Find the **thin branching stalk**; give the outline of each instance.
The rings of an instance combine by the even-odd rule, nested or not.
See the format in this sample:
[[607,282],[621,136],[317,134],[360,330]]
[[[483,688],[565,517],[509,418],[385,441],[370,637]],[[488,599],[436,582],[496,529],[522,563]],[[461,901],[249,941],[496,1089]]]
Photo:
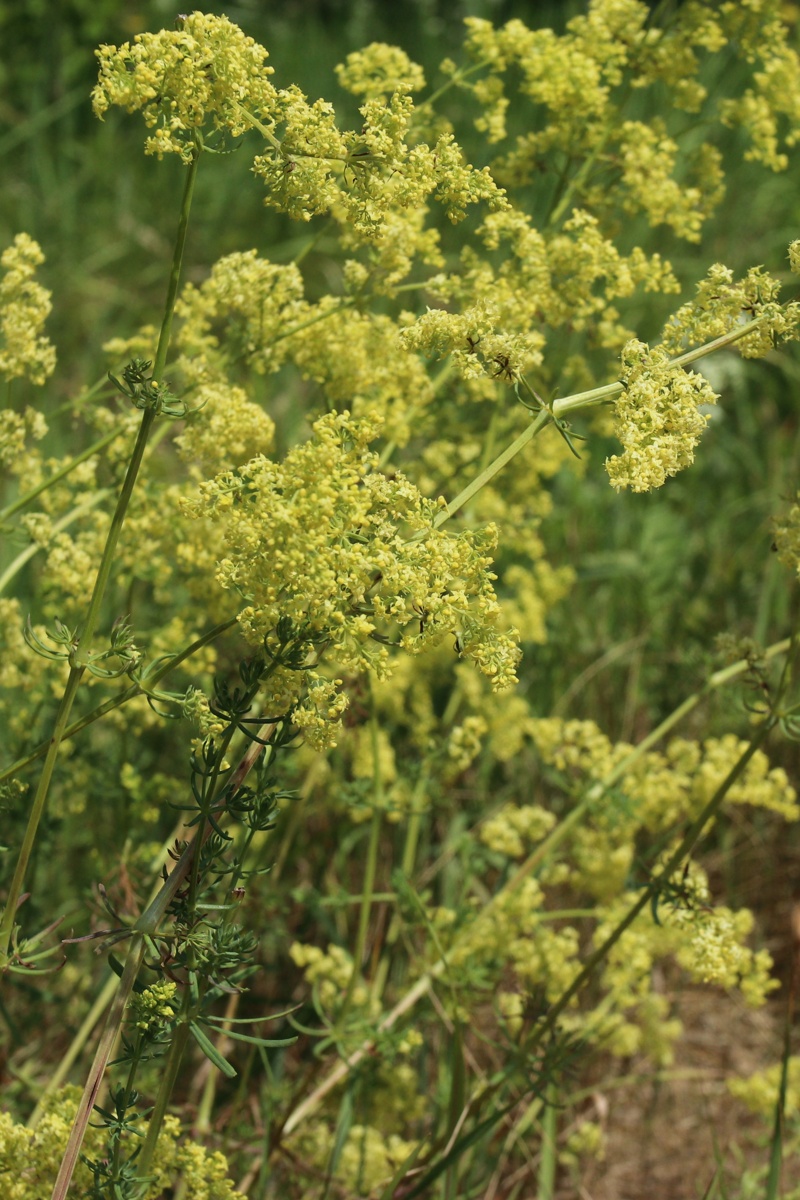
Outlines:
[[[172,671],[237,624],[237,618],[232,618],[214,626],[175,655],[169,656],[157,667],[147,674],[146,682],[135,683],[114,697],[103,703],[81,718],[67,726],[62,737],[62,741],[72,737],[108,713],[140,695],[154,695],[156,699],[161,699],[156,690],[156,685]],[[49,742],[43,742],[27,755],[19,759],[0,772],[0,782],[13,776],[46,753]]]
[[[211,832],[211,826],[207,824],[187,844],[169,876],[135,924],[124,969],[109,1011],[73,1125],[51,1199],[64,1200],[72,1178],[94,1105],[100,1090],[110,1056],[123,1022],[126,1006],[148,944],[156,935],[178,891],[189,877],[195,857]],[[265,723],[259,731],[258,737],[247,749],[226,783],[227,795],[233,794],[244,782],[274,731],[273,723]],[[148,1132],[153,1129],[151,1144],[155,1147],[176,1075],[171,1075],[168,1082],[164,1076],[156,1103],[160,1113],[158,1122],[152,1116]],[[176,1065],[185,1048],[185,1039],[181,1033],[181,1046]],[[186,1024],[186,1037],[190,1027]]]
[[[553,401],[551,410],[543,409],[523,432],[519,435],[451,501],[441,511],[434,520],[434,527],[439,528],[462,508],[508,464],[532,439],[555,419],[560,419],[563,415],[612,400],[624,390],[624,384],[619,381]],[[756,318],[739,326],[733,331],[671,360],[671,366],[685,366],[719,349],[733,344],[749,333],[760,324],[762,318]]]

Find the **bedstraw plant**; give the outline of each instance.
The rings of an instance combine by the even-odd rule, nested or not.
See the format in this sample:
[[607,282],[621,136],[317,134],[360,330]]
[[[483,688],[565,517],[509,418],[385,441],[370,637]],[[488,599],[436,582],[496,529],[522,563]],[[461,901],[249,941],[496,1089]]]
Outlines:
[[[659,979],[667,972],[762,1003],[779,985],[748,909],[725,905],[695,849],[725,813],[744,805],[779,823],[800,815],[788,773],[768,759],[767,739],[797,736],[796,627],[767,647],[729,636],[727,659],[629,743],[604,722],[542,710],[535,648],[547,642],[549,613],[567,608],[577,566],[543,536],[557,480],[604,469],[626,504],[704,462],[702,442],[718,401],[708,356],[789,362],[800,325],[800,238],[738,274],[707,254],[731,155],[752,162],[752,179],[787,170],[800,132],[800,61],[778,0],[647,5],[637,0],[593,0],[559,32],[469,18],[460,61],[446,60],[435,83],[400,48],[376,43],[348,56],[336,74],[361,116],[347,129],[328,100],[309,98],[267,62],[267,51],[225,17],[192,12],[167,29],[101,48],[92,108],[100,120],[141,119],[154,181],[164,156],[177,156],[185,170],[162,322],[123,332],[102,348],[107,376],[67,402],[76,444],[65,452],[47,436],[56,353],[48,338],[43,249],[23,231],[2,254],[0,457],[7,472],[0,604],[5,886],[0,932],[0,1010],[9,1045],[8,1111],[0,1117],[0,1181],[9,1200],[257,1196],[338,1197],[553,1195],[558,1181],[603,1152],[603,1129],[567,1100],[583,1081],[635,1054],[666,1070],[682,1030]],[[224,171],[229,155],[251,156],[251,187],[309,233],[293,260],[244,247],[187,276],[197,172]],[[790,570],[800,570],[800,506],[776,514],[775,547]],[[733,1090],[774,1117],[783,1079],[737,1081]],[[704,726],[706,702],[735,686],[723,731]],[[661,251],[684,242],[698,248],[678,270]],[[327,291],[307,267],[324,260]],[[787,1125],[782,1151],[800,1144]]]

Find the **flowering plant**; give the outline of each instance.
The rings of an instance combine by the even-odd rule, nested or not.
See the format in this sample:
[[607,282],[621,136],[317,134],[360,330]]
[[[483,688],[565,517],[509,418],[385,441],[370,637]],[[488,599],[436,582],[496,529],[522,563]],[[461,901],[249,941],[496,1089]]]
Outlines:
[[[334,105],[275,82],[266,50],[225,17],[192,12],[167,30],[100,48],[94,114],[109,121],[116,106],[144,118],[146,156],[180,160],[184,182],[163,318],[107,343],[108,381],[79,398],[89,446],[47,458],[47,404],[28,402],[55,370],[40,246],[24,233],[2,254],[0,372],[9,384],[0,420],[0,456],[14,483],[2,515],[26,544],[0,575],[1,684],[9,754],[2,776],[13,836],[0,936],[4,1012],[23,1013],[13,982],[39,972],[67,1006],[75,1040],[56,1069],[18,1070],[17,1116],[0,1123],[0,1164],[20,1200],[66,1196],[74,1176],[90,1197],[235,1196],[223,1159],[201,1147],[217,1097],[237,1114],[240,1192],[379,1196],[427,1194],[442,1175],[448,1197],[484,1187],[471,1147],[483,1139],[504,1187],[532,1169],[522,1132],[540,1129],[539,1195],[552,1195],[555,1174],[603,1152],[602,1130],[586,1120],[565,1133],[557,1167],[558,1102],[565,1077],[595,1056],[670,1065],[682,1027],[657,979],[666,970],[761,1006],[778,985],[749,909],[721,903],[694,847],[732,805],[791,822],[800,812],[790,777],[762,748],[775,728],[795,736],[794,632],[767,647],[734,640],[730,661],[671,712],[642,713],[642,737],[612,739],[599,722],[549,711],[535,666],[577,576],[544,536],[559,488],[598,476],[590,455],[612,435],[621,446],[604,464],[613,489],[650,492],[691,467],[722,391],[704,360],[715,353],[782,362],[800,327],[800,306],[762,266],[740,278],[719,262],[692,279],[652,245],[699,245],[725,194],[724,137],[737,130],[754,165],[780,173],[800,133],[800,64],[777,0],[690,1],[661,17],[638,0],[593,0],[559,32],[469,18],[461,63],[445,60],[442,85],[425,97],[425,71],[398,48],[375,42],[338,66],[338,83],[360,101],[358,129],[342,129]],[[291,262],[242,247],[183,279],[196,176],[233,151],[245,155],[266,205],[312,231]],[[674,726],[736,679],[758,690],[753,723],[675,736]],[[58,943],[41,859],[59,863],[57,893],[83,931]],[[470,163],[447,113],[455,97],[472,107],[477,166]],[[106,1009],[81,1099],[61,1088]],[[324,232],[336,284],[320,295],[305,268]],[[735,96],[707,86],[706,64],[721,61],[748,74]],[[780,557],[798,566],[797,507],[775,533]],[[675,122],[698,113],[714,133],[694,149]],[[112,974],[96,979],[82,942],[103,948]],[[177,1100],[196,1115],[193,1139],[166,1110]],[[425,1093],[443,1055],[450,1064],[430,1106]],[[790,242],[786,276],[800,271],[800,239]]]

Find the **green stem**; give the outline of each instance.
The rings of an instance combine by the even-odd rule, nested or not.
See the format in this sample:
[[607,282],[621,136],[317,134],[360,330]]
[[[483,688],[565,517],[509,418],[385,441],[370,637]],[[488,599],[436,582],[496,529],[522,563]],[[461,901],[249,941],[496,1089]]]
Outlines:
[[[89,713],[69,725],[64,732],[62,740],[66,740],[98,720],[107,713],[121,706],[137,696],[154,691],[156,684],[184,661],[238,623],[236,617],[215,626],[174,656],[170,657],[159,667],[147,676],[146,685],[134,684],[119,694],[98,706]],[[17,760],[8,767],[0,771],[0,782],[13,776],[39,758],[47,751],[49,741],[40,744],[25,757]]]
[[433,106],[439,98],[463,80],[485,68],[491,65],[491,60],[487,59],[479,62],[470,67],[460,69],[415,109],[415,113],[419,113]]
[[[489,482],[550,422],[568,412],[579,410],[611,399],[624,390],[624,384],[618,381],[594,389],[553,401],[552,411],[543,409],[529,426],[437,515],[434,521],[434,528],[439,528],[460,509]],[[682,367],[741,339],[759,325],[762,318],[755,318],[730,332],[671,360],[670,366]]]
[[[94,508],[108,496],[108,489],[101,489],[94,492],[82,503],[63,516],[52,525],[52,534],[57,533],[68,527],[81,517]],[[26,563],[31,560],[42,547],[34,542],[25,548],[7,567],[0,576],[0,595],[6,587],[21,570]]]
[[[0,926],[0,970],[7,965],[17,908],[39,824],[44,812],[51,779],[71,710],[89,656],[105,593],[110,578],[116,548],[143,456],[148,436],[156,415],[154,408],[143,413],[139,431],[110,527],[86,617],[79,635],[79,644],[70,659],[71,667],[65,691],[60,704],[43,771],[33,804]],[[189,167],[183,197],[164,313],[154,367],[154,380],[159,380],[166,361],[188,225],[190,209],[200,152],[198,148]]]
[[496,458],[439,513],[433,522],[434,528],[438,528],[448,520],[501,471],[504,466],[520,452],[552,419],[551,413],[544,409],[527,428]]
[[187,987],[184,998],[184,1007],[172,1040],[165,1065],[161,1074],[161,1079],[154,1106],[149,1117],[147,1132],[139,1155],[136,1160],[137,1172],[144,1177],[148,1175],[170,1099],[176,1083],[190,1034],[189,1014],[188,1010],[189,998],[189,991]]
[[356,983],[361,974],[373,901],[379,844],[384,808],[384,796],[380,760],[379,725],[373,696],[371,694],[371,716],[370,720],[373,757],[373,805],[359,916],[359,922],[353,959],[353,968],[337,1022],[342,1028],[351,1005]]
[[66,462],[54,473],[35,487],[19,495],[16,500],[0,511],[0,521],[8,519],[30,503],[45,491],[65,477],[86,460],[99,453],[120,436],[123,431],[121,427],[111,431],[95,442],[84,451]]
[[[99,620],[101,607],[110,577],[117,546],[144,454],[149,435],[157,415],[154,408],[144,410],[139,430],[110,528],[80,639],[84,648],[82,656],[85,662]],[[195,180],[201,154],[197,149],[189,165],[181,208],[175,246],[169,279],[165,307],[153,369],[153,382],[160,382],[164,371],[170,340],[174,311],[179,285]]]
[[[757,317],[737,327],[728,333],[671,359],[669,365],[673,367],[684,367],[720,349],[733,344],[754,330],[764,318]],[[568,412],[588,407],[612,398],[624,391],[624,383],[617,382],[554,401],[552,406],[554,415],[559,417]]]
[[60,704],[38,786],[34,797],[25,832],[18,856],[0,926],[0,972],[8,965],[10,948],[17,910],[22,892],[25,876],[32,852],[39,824],[44,811],[50,784],[57,759],[60,745],[75,695],[82,676],[82,669],[71,668]]

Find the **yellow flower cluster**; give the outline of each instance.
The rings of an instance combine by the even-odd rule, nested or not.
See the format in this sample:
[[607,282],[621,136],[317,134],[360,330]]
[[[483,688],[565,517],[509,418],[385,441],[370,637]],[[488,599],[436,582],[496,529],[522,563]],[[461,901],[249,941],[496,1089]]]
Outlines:
[[552,765],[560,772],[568,776],[570,782],[574,779],[581,782],[587,778],[600,778],[609,773],[630,750],[628,745],[621,743],[614,746],[593,720],[563,720],[559,718],[535,718],[530,723],[530,731],[539,754],[544,762]]
[[762,1006],[769,992],[780,986],[779,981],[771,977],[772,957],[765,949],[753,951],[743,943],[753,929],[754,921],[751,911],[744,909],[734,912],[724,906],[690,909],[678,907],[668,916],[668,923],[681,933],[675,952],[676,960],[696,981],[729,989],[736,986],[747,1003],[754,1007]]
[[177,365],[189,383],[224,376],[228,367],[248,366],[258,374],[272,373],[281,366],[288,350],[284,332],[306,318],[308,306],[304,303],[302,275],[294,264],[273,264],[252,250],[226,255],[215,263],[208,278],[198,287],[188,282],[182,290],[174,311],[181,322],[176,335]]
[[[676,738],[667,746],[667,758],[674,771],[691,773],[690,797],[691,811],[697,814],[709,800],[746,749],[747,743],[731,733],[719,738],[707,739],[700,748],[696,743]],[[796,791],[789,781],[786,771],[779,767],[771,768],[766,753],[758,750],[751,758],[742,774],[729,790],[726,798],[729,803],[746,804],[771,811],[790,821],[800,818]]]
[[47,433],[47,424],[43,415],[31,407],[27,407],[21,415],[12,409],[0,409],[0,465],[12,472],[30,479],[31,473],[30,455],[26,448],[27,439],[38,441]]
[[745,89],[738,98],[721,101],[720,116],[726,124],[743,127],[752,142],[744,154],[747,159],[761,163],[775,171],[785,170],[790,160],[782,147],[790,148],[796,145],[800,136],[800,55],[787,42],[780,0],[749,0],[745,5],[727,0],[722,6],[723,18],[729,37],[737,39],[750,60],[760,64],[753,78],[753,86]]
[[[388,316],[378,313],[365,314],[350,307],[333,308],[330,299],[312,307],[308,320],[320,319],[304,337],[302,331],[288,339],[290,356],[304,377],[313,379],[322,389],[330,406],[347,408],[358,419],[377,413],[383,419],[382,433],[388,439],[404,447],[433,399],[434,392],[425,364],[405,351],[400,342],[396,323]],[[403,275],[407,268],[404,264],[399,269]]]
[[[289,949],[289,954],[294,964],[303,970],[305,980],[317,988],[320,1002],[326,1010],[333,1011],[343,998],[353,973],[353,963],[351,957],[343,947],[331,943],[326,952],[314,945],[295,942]],[[352,1002],[357,1008],[370,1004],[369,990],[362,984],[356,984],[352,994]]]
[[779,559],[786,565],[800,574],[800,503],[794,503],[786,515],[775,523],[775,542]]
[[195,409],[189,417],[184,432],[175,439],[180,455],[200,477],[205,478],[224,469],[242,465],[255,454],[267,454],[273,447],[275,428],[274,422],[261,406],[250,400],[243,388],[217,383],[207,383],[199,386],[192,396]]
[[177,30],[138,34],[133,42],[119,46],[103,45],[97,52],[100,66],[98,82],[93,93],[93,111],[101,120],[112,105],[119,105],[129,112],[141,111],[148,129],[154,130],[146,139],[144,152],[162,157],[166,153],[175,153],[188,162],[195,152],[194,134],[223,130],[238,137],[255,124],[254,119],[272,121],[278,93],[268,79],[273,70],[263,64],[268,52],[225,17],[196,12],[178,20]]
[[[747,1077],[729,1080],[727,1086],[731,1094],[742,1101],[751,1112],[756,1113],[768,1120],[773,1121],[778,1100],[782,1068],[782,1063],[776,1063],[768,1068],[756,1072]],[[785,1109],[786,1113],[796,1114],[800,1109],[800,1055],[791,1055],[788,1061],[786,1102]]]
[[[7,693],[3,700],[3,722],[6,729],[16,738],[21,738],[30,732],[31,717],[29,708],[19,702],[19,696],[50,694],[52,676],[49,663],[30,648],[23,637],[26,613],[19,599],[0,596],[0,691]],[[36,626],[35,631],[39,637],[45,632],[41,626]],[[5,697],[13,697],[15,702],[9,703]]]
[[[386,1133],[372,1125],[357,1123],[351,1126],[338,1152],[333,1178],[338,1189],[346,1190],[347,1194],[364,1198],[381,1194],[400,1168],[419,1147],[418,1141],[404,1139],[395,1133]],[[321,1172],[328,1170],[336,1140],[336,1132],[319,1121],[311,1121],[290,1139],[292,1148],[299,1150],[305,1160],[313,1164]]]
[[428,284],[428,292],[447,308],[429,309],[400,332],[403,346],[437,358],[449,353],[461,377],[471,381],[482,377],[508,382],[542,365],[546,331],[582,332],[593,345],[618,350],[630,336],[613,301],[630,297],[639,286],[647,291],[674,292],[679,286],[667,261],[636,248],[626,256],[602,233],[598,219],[585,209],[576,209],[559,230],[542,232],[535,228],[529,215],[515,208],[488,214],[477,231],[486,255],[472,245],[463,252],[460,271],[435,276]]
[[526,805],[518,806],[511,803],[507,803],[480,825],[479,836],[482,843],[494,851],[515,858],[521,857],[550,831],[557,821],[553,813],[539,805]]
[[584,1120],[568,1135],[563,1149],[559,1153],[559,1161],[568,1166],[577,1165],[580,1159],[589,1157],[601,1162],[605,1160],[606,1154],[606,1135],[601,1125],[596,1122]]
[[488,726],[484,718],[476,714],[465,718],[463,722],[452,729],[447,744],[447,753],[450,760],[450,766],[454,774],[459,774],[466,770],[480,753],[483,738],[487,731]]
[[[655,833],[668,829],[679,820],[697,816],[746,750],[747,743],[731,734],[699,742],[674,737],[662,752],[652,750],[635,761],[618,786],[630,802],[623,808],[611,801],[616,823],[626,819]],[[542,760],[567,776],[570,783],[583,787],[594,781],[603,781],[634,749],[626,743],[612,743],[594,722],[542,718],[529,721],[529,729]],[[730,803],[745,804],[775,812],[788,821],[800,818],[797,794],[783,768],[771,767],[767,755],[759,749],[752,756],[738,780],[730,788],[725,799]]]
[[101,71],[93,95],[94,112],[101,119],[113,104],[142,114],[151,131],[144,146],[147,154],[176,153],[189,162],[201,137],[220,130],[237,137],[249,129],[258,129],[269,148],[254,160],[254,171],[270,185],[266,202],[302,219],[332,209],[362,232],[373,233],[381,226],[390,194],[396,208],[412,209],[434,192],[452,220],[462,219],[468,205],[482,198],[497,206],[504,200],[489,174],[466,166],[450,134],[443,134],[433,148],[420,144],[410,150],[404,139],[414,107],[408,93],[424,86],[424,76],[402,51],[378,43],[350,57],[339,73],[344,87],[365,98],[361,131],[342,134],[336,126],[334,109],[323,99],[311,104],[295,85],[279,91],[270,83],[271,68],[265,66],[267,51],[225,18],[196,12],[178,19],[177,30],[142,34],[119,47],[103,45],[98,52]]
[[800,319],[800,305],[796,300],[780,304],[777,297],[782,284],[759,267],[751,268],[743,279],[735,282],[732,270],[721,264],[714,264],[697,286],[695,298],[682,306],[667,322],[662,333],[662,349],[675,354],[733,332],[743,320],[759,320],[759,325],[734,344],[745,358],[761,357],[771,350],[776,342],[796,338]]
[[[574,154],[591,148],[597,136],[598,127],[608,114],[610,88],[620,82],[620,70],[627,57],[627,45],[646,16],[646,7],[635,0],[616,0],[616,4],[592,5],[592,20],[582,17],[569,21],[565,36],[559,36],[550,29],[531,30],[516,18],[497,31],[487,19],[467,18],[468,35],[464,46],[468,54],[476,63],[488,65],[496,78],[515,65],[522,74],[519,92],[546,109],[546,117],[537,134],[528,136],[526,149],[529,154],[539,154],[570,143]],[[495,141],[501,134],[500,86],[496,83],[490,91],[479,89],[478,96],[491,100],[485,122],[492,127]]]
[[498,333],[494,331],[501,320],[500,310],[489,301],[482,299],[457,314],[442,309],[429,309],[400,334],[401,342],[407,350],[420,352],[430,357],[441,358],[449,354],[460,375],[466,379],[478,378],[487,373],[512,381],[524,372],[542,361],[541,348],[545,340],[540,333]]
[[[597,215],[620,203],[629,213],[643,212],[651,223],[667,223],[678,236],[694,241],[724,193],[719,151],[709,142],[677,164],[676,144],[663,122],[623,121],[619,85],[624,78],[634,90],[667,88],[672,108],[698,113],[707,102],[725,124],[742,127],[751,139],[746,156],[779,171],[789,162],[783,148],[795,145],[800,132],[800,58],[788,41],[779,0],[748,0],[747,4],[698,0],[683,7],[679,20],[653,23],[649,6],[640,0],[592,0],[586,13],[570,18],[561,36],[548,29],[532,30],[516,18],[497,30],[485,19],[469,18],[465,48],[474,65],[463,73],[448,59],[441,66],[459,87],[470,89],[483,110],[475,125],[494,143],[506,139],[507,78],[518,72],[518,93],[538,107],[530,123],[536,131],[517,135],[515,146],[492,164],[497,179],[506,186],[527,185],[540,175],[554,150],[596,169],[583,172],[574,191]],[[726,46],[749,64],[757,63],[752,85],[733,98],[712,98],[701,79],[704,56],[720,52]]]
[[341,691],[342,679],[328,680],[308,671],[305,678],[306,685],[305,692],[294,706],[292,716],[293,722],[305,735],[307,742],[313,749],[320,751],[336,746],[342,716],[347,708],[347,696]]
[[4,271],[0,283],[0,374],[7,380],[26,376],[33,384],[42,385],[55,368],[56,356],[55,349],[41,330],[52,308],[51,293],[35,280],[35,271],[44,261],[44,256],[38,244],[27,233],[19,233],[0,256],[0,264]]
[[690,184],[676,178],[676,166],[680,152],[679,144],[668,134],[663,121],[654,118],[649,125],[639,121],[624,121],[619,130],[619,156],[625,193],[622,206],[630,213],[643,212],[652,226],[667,224],[679,236],[691,242],[699,242],[703,224],[716,208],[724,193],[723,176],[720,153],[712,146],[705,144],[696,164],[696,183]]
[[[492,587],[491,552],[497,535],[493,528],[452,534],[433,528],[439,504],[426,499],[399,473],[390,478],[376,470],[378,457],[368,447],[379,431],[375,421],[356,422],[347,414],[329,414],[315,423],[313,439],[290,450],[281,464],[258,456],[237,472],[226,472],[199,486],[197,498],[184,506],[189,514],[224,523],[225,555],[217,566],[217,582],[245,598],[238,619],[247,639],[259,644],[283,619],[290,618],[309,653],[314,645],[349,670],[374,670],[380,678],[390,672],[389,642],[416,654],[450,635],[458,652],[473,660],[497,689],[513,685],[519,653],[513,634],[498,630],[499,606]],[[338,720],[342,707],[334,688],[310,674],[314,687],[301,713],[306,731]]]
[[628,487],[638,493],[662,486],[667,477],[675,475],[693,462],[695,449],[708,422],[708,416],[700,411],[700,405],[715,405],[717,396],[702,375],[672,365],[669,354],[661,347],[651,348],[634,338],[625,346],[622,356],[624,390],[615,407],[615,435],[624,447],[624,454],[611,456],[605,464],[612,485],[618,490]]
[[336,73],[340,85],[351,94],[368,98],[386,98],[402,88],[414,92],[422,90],[425,86],[425,76],[422,68],[411,60],[402,49],[383,43],[374,42],[360,50],[349,54],[344,64],[337,66]]
[[165,981],[151,985],[140,992],[133,994],[130,1005],[130,1015],[136,1029],[152,1035],[175,1017],[173,1005],[178,986],[173,982]]
[[[674,878],[674,894],[666,887],[658,903],[658,924],[648,910],[642,912],[611,948],[600,975],[607,998],[595,1011],[567,1022],[577,1028],[582,1026],[592,1039],[597,1039],[614,1054],[628,1055],[644,1049],[664,1065],[672,1060],[672,1045],[681,1032],[680,1022],[668,1016],[666,998],[652,993],[652,971],[657,960],[671,955],[695,982],[738,990],[748,1005],[760,1007],[778,984],[770,975],[772,960],[767,950],[753,950],[746,944],[754,926],[753,914],[747,909],[733,911],[723,906],[710,906],[707,879],[699,867],[692,863],[689,875]],[[598,914],[599,919],[593,935],[594,945],[602,944],[625,915],[631,901],[630,893],[620,892]]]
[[499,974],[506,965],[511,967],[526,990],[544,989],[548,999],[554,1002],[570,984],[579,970],[579,937],[576,929],[569,925],[557,929],[541,920],[544,895],[538,880],[528,878],[514,891],[500,894],[490,908],[477,912],[452,938],[449,946],[448,930],[441,933],[448,968],[455,971],[493,970]]
[[[68,1086],[50,1097],[44,1113],[35,1130],[16,1123],[9,1113],[0,1113],[0,1173],[4,1200],[50,1200],[57,1173],[80,1099],[80,1089]],[[187,1194],[195,1200],[244,1200],[242,1193],[236,1191],[227,1174],[227,1161],[219,1152],[209,1153],[199,1144],[190,1140],[180,1141],[181,1127],[176,1117],[167,1116],[164,1120],[142,1200],[160,1200],[164,1193],[182,1180]],[[108,1150],[103,1128],[90,1124],[83,1147],[85,1157],[100,1159],[107,1157]],[[90,1190],[92,1179],[89,1169],[82,1160],[77,1166],[74,1178],[75,1189]]]
[[410,94],[413,83],[401,83],[388,99],[375,93],[359,108],[364,121],[359,131],[342,132],[337,128],[333,106],[322,99],[311,104],[298,87],[292,86],[279,95],[281,139],[268,152],[255,156],[253,170],[269,186],[265,202],[302,221],[331,209],[338,220],[366,238],[381,237],[386,212],[420,209],[431,196],[441,204],[446,215],[453,223],[464,219],[468,206],[484,200],[491,208],[503,208],[508,203],[487,168],[479,170],[466,163],[451,133],[442,133],[432,147],[422,142],[409,146],[414,104]]

